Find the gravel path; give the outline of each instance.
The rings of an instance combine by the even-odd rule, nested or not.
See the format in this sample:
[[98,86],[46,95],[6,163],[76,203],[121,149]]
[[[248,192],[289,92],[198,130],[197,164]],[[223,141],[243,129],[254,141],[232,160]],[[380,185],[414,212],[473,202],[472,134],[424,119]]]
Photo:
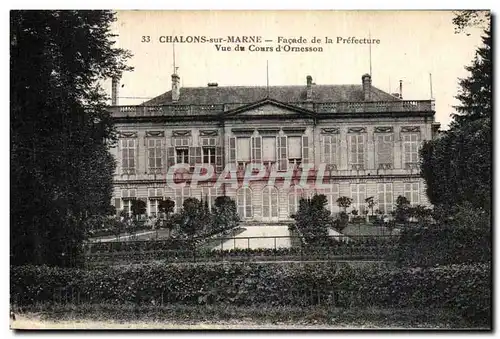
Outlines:
[[290,236],[288,226],[255,226],[253,227],[249,227],[243,232],[237,235],[235,239],[228,240],[223,243],[222,246],[216,246],[217,249],[223,248],[224,250],[238,248],[249,248],[253,249],[260,248],[274,248],[276,242],[276,248],[283,247],[291,247],[291,242],[290,238],[259,238],[249,239],[244,237],[271,237],[282,236],[286,237]]
[[95,329],[133,329],[137,330],[146,329],[202,329],[267,329],[273,330],[286,329],[292,329],[296,330],[303,329],[346,329],[353,328],[352,324],[339,324],[335,326],[324,324],[309,324],[305,325],[285,323],[259,323],[251,321],[244,321],[232,320],[213,322],[195,322],[191,323],[167,321],[129,321],[125,322],[113,321],[100,321],[83,319],[52,321],[46,320],[42,320],[37,316],[21,316],[15,321],[10,320],[10,329]]

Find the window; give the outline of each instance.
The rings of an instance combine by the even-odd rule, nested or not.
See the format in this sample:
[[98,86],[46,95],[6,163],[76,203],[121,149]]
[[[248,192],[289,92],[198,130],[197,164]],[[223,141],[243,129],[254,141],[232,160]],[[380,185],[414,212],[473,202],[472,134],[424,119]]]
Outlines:
[[131,215],[132,217],[132,200],[128,199],[124,199],[126,200],[122,200],[122,210],[124,210],[130,218]]
[[321,161],[325,164],[330,165],[337,165],[338,162],[337,157],[338,139],[338,135],[324,135],[321,140],[322,146],[321,144],[322,157]]
[[404,186],[404,196],[409,200],[412,205],[416,205],[419,204],[419,184],[420,183],[417,182],[413,183],[405,183]]
[[249,162],[250,160],[250,138],[246,137],[248,138],[237,138],[237,149],[236,153],[238,162]]
[[176,148],[176,163],[179,164],[184,163],[189,164],[189,153],[187,148]]
[[148,162],[149,170],[158,170],[162,168],[162,139],[148,139]]
[[149,199],[148,204],[149,202],[149,216],[151,216],[156,217],[158,214],[158,209],[159,201],[161,201],[161,199]]
[[324,193],[327,198],[328,202],[328,203],[326,207],[331,213],[338,213],[339,211],[339,207],[337,203],[337,199],[339,198],[339,185],[337,184],[330,184],[332,185],[328,188],[324,189],[323,195]]
[[364,135],[360,134],[353,134],[349,135],[350,143],[350,147],[349,158],[350,164],[356,166],[356,168],[363,169],[364,163]]
[[203,147],[203,162],[204,164],[208,164],[215,165],[216,157],[216,151],[215,147]]
[[287,169],[288,158],[287,137],[285,136],[281,136],[277,137],[278,169],[280,171],[286,171]]
[[173,139],[173,146],[180,147],[185,147],[189,146],[190,142],[190,138],[188,137],[176,137],[174,138]]
[[201,146],[216,146],[217,142],[217,138],[211,137],[202,137],[201,139],[200,137],[200,142]]
[[122,204],[121,205],[121,209],[126,212],[128,216],[132,216],[132,200],[136,199],[136,190],[134,189],[123,189],[121,193],[121,200]]
[[392,183],[382,183],[378,184],[378,208],[384,215],[388,215],[393,209],[393,204],[394,204],[393,200]]
[[278,210],[279,206],[278,201],[278,190],[274,187],[270,186],[266,186],[262,191],[262,217],[265,219],[274,219],[278,218]]
[[262,141],[263,149],[263,159],[264,163],[274,163],[276,160],[276,137],[272,136],[274,137],[263,137]]
[[365,210],[366,188],[366,184],[351,184],[351,189],[352,207],[358,211],[358,215],[363,215],[363,214]]
[[409,133],[403,135],[403,142],[404,162],[405,164],[416,163],[419,161],[418,152],[419,134],[415,133]]
[[260,163],[262,160],[262,137],[260,136],[253,136],[251,139],[251,158],[252,162],[256,163]]
[[301,154],[301,137],[288,137],[288,158],[291,159],[299,159],[302,157]]
[[294,137],[288,137],[288,161],[289,165],[294,166],[299,166],[302,162],[302,142],[301,137],[297,137],[293,136]]
[[296,214],[299,208],[299,203],[301,198],[305,198],[304,196],[304,192],[302,188],[298,186],[293,186],[290,190],[288,194],[288,209],[289,215]]
[[235,164],[236,162],[236,137],[230,137],[229,140],[229,156],[228,160],[229,164]]
[[121,141],[122,155],[122,169],[126,172],[134,172],[135,170],[135,160],[136,144],[136,140],[134,139],[122,139]]
[[252,216],[252,192],[250,188],[248,187],[242,187],[238,189],[237,194],[237,205],[238,213],[241,218],[251,218]]
[[174,198],[175,204],[174,209],[174,213],[179,213],[182,209],[184,200],[190,197],[190,191],[189,187],[185,187],[183,188],[175,189],[174,192]]
[[376,134],[376,139],[377,157],[378,167],[387,167],[391,168],[393,163],[393,138],[392,134]]
[[148,207],[149,215],[155,217],[157,216],[159,211],[158,207],[159,205],[159,201],[163,200],[163,189],[161,188],[149,188],[148,191]]

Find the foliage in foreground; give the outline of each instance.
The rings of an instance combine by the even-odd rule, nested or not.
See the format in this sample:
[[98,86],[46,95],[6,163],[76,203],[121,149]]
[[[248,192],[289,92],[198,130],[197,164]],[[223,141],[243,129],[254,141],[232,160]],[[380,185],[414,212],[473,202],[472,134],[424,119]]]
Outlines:
[[455,206],[469,204],[480,213],[485,212],[489,214],[491,210],[492,164],[492,44],[491,32],[488,26],[484,33],[482,46],[477,49],[475,57],[471,65],[466,67],[470,76],[459,80],[460,89],[456,98],[460,101],[460,105],[455,108],[457,113],[453,115],[453,120],[450,125],[450,129],[441,133],[436,139],[425,142],[420,152],[422,175],[426,182],[427,194],[431,203],[436,206],[442,205],[444,211],[449,210]]
[[88,270],[53,268],[42,266],[11,267],[11,301],[19,305],[28,305],[40,302],[64,301],[63,295],[70,291],[72,298],[92,303],[126,304],[130,303],[154,305],[179,303],[188,305],[221,304],[239,305],[306,306],[321,304],[342,307],[416,308],[420,309],[439,308],[447,309],[474,322],[484,322],[489,319],[491,300],[490,267],[489,263],[469,265],[454,265],[437,267],[396,269],[376,267],[353,269],[347,266],[330,263],[326,264],[312,264],[264,265],[254,264],[198,265],[156,265]]
[[456,227],[456,225],[451,225],[447,227],[419,227],[405,228],[401,233],[396,252],[397,261],[402,265],[419,266],[450,265],[450,264],[484,262],[489,262],[492,256],[491,247],[491,233],[487,230],[481,229]]
[[99,84],[100,80],[117,76],[130,69],[125,63],[131,54],[114,46],[114,36],[111,32],[111,27],[116,15],[110,11],[36,11],[14,10],[10,12],[10,122],[11,142],[10,175],[11,181],[10,216],[11,232],[10,245],[11,263],[22,265],[28,263],[67,266],[73,263],[67,259],[77,257],[85,236],[86,221],[90,216],[111,214],[112,177],[116,164],[108,149],[116,137],[111,117],[106,107],[106,96]]

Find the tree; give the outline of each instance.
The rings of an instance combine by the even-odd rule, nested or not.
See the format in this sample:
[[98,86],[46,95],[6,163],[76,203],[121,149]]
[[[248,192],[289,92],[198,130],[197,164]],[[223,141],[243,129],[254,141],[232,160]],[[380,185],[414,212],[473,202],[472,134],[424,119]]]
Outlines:
[[[489,11],[471,10],[462,10],[454,12],[455,16],[452,21],[455,26],[455,33],[460,33],[464,32],[467,28],[474,27],[489,27],[491,24],[491,14]],[[467,35],[471,35],[468,32]]]
[[410,216],[417,218],[420,223],[426,224],[428,223],[431,216],[432,210],[429,208],[425,206],[421,205],[416,205],[410,208]]
[[190,237],[194,237],[199,230],[203,228],[203,205],[198,199],[194,198],[187,198],[183,204],[183,209],[181,213],[181,229],[184,233]]
[[328,201],[325,195],[321,194],[319,195],[315,194],[311,199],[305,199],[301,198],[299,201],[299,208],[296,215],[296,225],[302,235],[308,243],[315,244],[327,238],[329,228],[333,223],[333,222],[330,212],[326,208]]
[[347,209],[352,203],[352,199],[348,197],[344,196],[337,198],[337,204],[338,206],[343,208],[344,210],[345,213]]
[[367,198],[366,197],[365,201],[367,205],[367,207],[371,210],[371,214],[372,216],[374,215],[374,211],[373,209],[375,205],[374,197],[372,196]]
[[219,232],[222,231],[235,228],[239,223],[240,220],[237,211],[237,207],[235,201],[229,197],[225,196],[221,196],[216,198],[214,203],[213,210],[213,231]]
[[484,118],[491,119],[492,109],[492,49],[491,51],[492,41],[491,32],[489,29],[484,31],[484,36],[482,37],[483,45],[477,49],[475,57],[471,65],[464,67],[471,74],[467,77],[459,80],[460,91],[456,97],[460,102],[460,105],[454,107],[457,112],[453,116],[454,120],[452,122],[451,127],[456,129],[464,126],[469,122]]
[[115,19],[115,13],[108,11],[10,11],[10,43],[11,162],[10,166],[11,190],[11,264],[43,264],[65,266],[75,264],[87,232],[85,228],[86,220],[92,216],[109,213],[112,193],[112,176],[116,167],[108,148],[114,144],[116,138],[111,117],[106,108],[106,98],[98,80],[117,76],[130,69],[125,63],[131,54],[113,46],[114,37],[111,33],[111,24]]
[[409,216],[410,207],[410,202],[406,197],[402,196],[398,196],[396,200],[396,210],[395,208],[394,214],[396,222],[399,222],[404,223],[408,222]]
[[168,197],[164,200],[162,200],[160,201],[158,206],[160,213],[164,213],[166,218],[168,219],[170,215],[170,214],[174,212],[175,202],[169,197]]
[[470,73],[468,77],[459,80],[460,89],[457,98],[460,102],[456,109],[450,129],[434,140],[425,142],[420,152],[421,160],[421,172],[426,182],[428,196],[431,203],[437,206],[442,205],[444,213],[450,214],[454,206],[470,203],[472,207],[490,213],[491,207],[491,196],[492,176],[491,169],[492,129],[491,123],[492,107],[491,103],[492,91],[491,31],[488,27],[483,38],[483,46],[479,47],[471,66],[465,67]]
[[138,199],[134,199],[136,200],[132,200],[131,208],[132,214],[135,218],[136,219],[142,215],[146,214],[147,207],[145,201]]

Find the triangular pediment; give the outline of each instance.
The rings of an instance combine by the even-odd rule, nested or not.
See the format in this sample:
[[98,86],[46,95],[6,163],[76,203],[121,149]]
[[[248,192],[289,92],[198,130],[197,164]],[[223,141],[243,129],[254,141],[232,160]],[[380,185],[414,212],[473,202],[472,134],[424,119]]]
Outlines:
[[309,118],[313,117],[313,112],[307,109],[297,106],[288,104],[271,99],[264,99],[264,100],[239,107],[225,113],[226,116],[245,117],[274,116],[281,117],[286,116],[295,117],[300,116]]

